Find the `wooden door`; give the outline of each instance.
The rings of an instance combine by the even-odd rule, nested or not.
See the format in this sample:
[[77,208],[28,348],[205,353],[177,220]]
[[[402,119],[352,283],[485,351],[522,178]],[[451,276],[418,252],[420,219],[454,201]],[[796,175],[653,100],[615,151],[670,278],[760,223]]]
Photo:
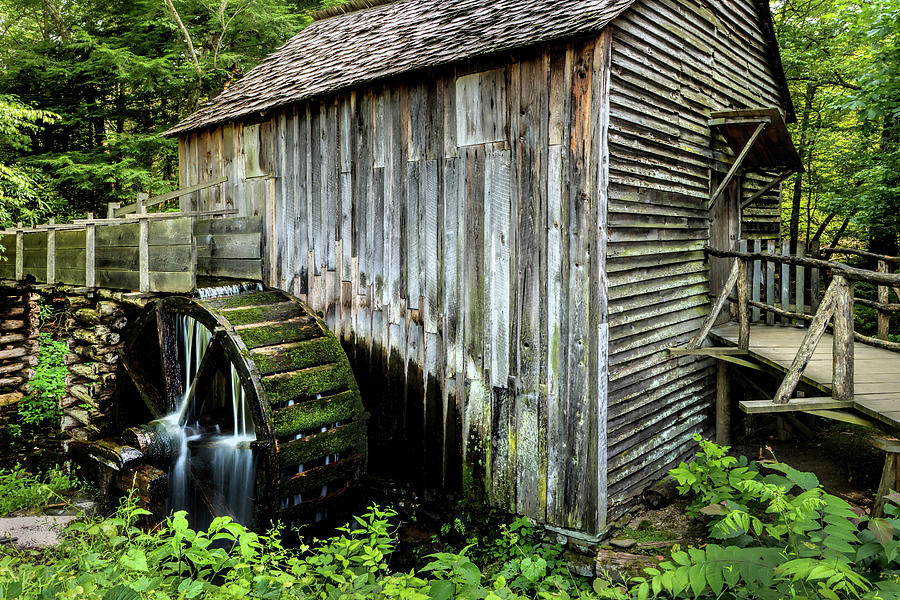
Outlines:
[[[710,229],[710,246],[715,249],[728,250],[734,249],[741,234],[741,220],[740,199],[741,181],[736,177],[710,211],[711,224]],[[732,259],[710,258],[710,279],[711,293],[716,296],[720,294],[730,271]],[[714,178],[714,187],[718,185]]]

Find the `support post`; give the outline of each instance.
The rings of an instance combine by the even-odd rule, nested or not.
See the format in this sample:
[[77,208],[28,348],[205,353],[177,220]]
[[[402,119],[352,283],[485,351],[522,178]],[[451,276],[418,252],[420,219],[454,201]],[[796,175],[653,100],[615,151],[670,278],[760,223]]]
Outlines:
[[55,219],[50,217],[47,235],[47,253],[46,276],[46,283],[53,286],[56,282],[56,238]]
[[811,359],[820,340],[835,310],[835,302],[837,282],[837,276],[830,285],[820,306],[819,310],[813,319],[788,372],[773,399],[774,404],[784,404],[789,401],[800,380],[805,369]]
[[835,291],[834,309],[833,358],[833,378],[832,383],[834,400],[851,401],[854,395],[854,336],[853,283],[840,275],[834,275],[833,284]]
[[[877,338],[884,340],[889,340],[890,324],[890,312],[879,307],[878,314],[878,331]],[[883,305],[890,304],[890,288],[885,285],[878,285],[878,302]],[[879,259],[877,271],[883,273],[890,273],[889,267],[887,262]]]
[[[139,287],[141,292],[146,292],[150,290],[149,273],[149,221],[146,217],[139,220]],[[144,202],[147,198],[147,194],[141,192],[137,199],[137,211],[138,215],[146,215],[146,209]]]
[[21,281],[24,277],[24,240],[23,223],[18,221],[16,236],[16,252],[15,277],[17,281]]
[[731,414],[730,411],[730,381],[728,375],[728,369],[727,362],[718,359],[717,364],[717,387],[716,410],[716,442],[721,445],[726,445],[730,443]]
[[739,336],[738,347],[742,350],[748,350],[750,339],[750,314],[748,292],[747,263],[742,259],[737,259],[738,265],[737,296],[738,301],[739,331]]
[[874,438],[873,445],[886,453],[884,466],[882,475],[876,495],[876,498],[872,513],[872,518],[880,518],[884,516],[884,512],[885,496],[889,494],[892,490],[896,491],[900,482],[900,460],[898,460],[898,453],[900,453],[900,441],[892,438]]
[[89,288],[96,287],[96,264],[95,260],[96,254],[96,225],[92,222],[93,218],[93,213],[88,213],[88,222],[85,227],[85,286]]

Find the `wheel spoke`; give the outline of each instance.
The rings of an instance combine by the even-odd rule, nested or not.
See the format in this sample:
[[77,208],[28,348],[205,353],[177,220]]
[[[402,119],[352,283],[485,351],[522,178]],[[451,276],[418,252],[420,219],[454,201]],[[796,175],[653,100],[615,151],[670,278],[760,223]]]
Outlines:
[[158,335],[161,369],[167,412],[173,412],[184,394],[184,383],[177,352],[177,338],[174,319],[164,311],[162,303],[158,303],[156,309],[156,319]]
[[130,353],[122,353],[121,358],[121,364],[137,390],[142,399],[154,418],[160,418],[166,414],[166,404],[161,393],[150,377],[138,366],[136,361],[132,360]]

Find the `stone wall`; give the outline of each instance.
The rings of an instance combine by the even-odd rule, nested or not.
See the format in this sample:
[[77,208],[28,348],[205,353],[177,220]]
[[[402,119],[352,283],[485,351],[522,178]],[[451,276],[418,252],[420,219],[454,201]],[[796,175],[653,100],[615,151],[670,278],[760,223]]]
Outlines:
[[0,286],[0,408],[11,407],[19,403],[28,382],[33,376],[39,350],[38,334],[39,320],[39,296],[26,286]]
[[112,407],[119,367],[119,351],[124,341],[124,331],[146,301],[146,295],[120,294],[100,290],[81,293],[66,293],[69,317],[64,327],[70,353],[65,357],[69,372],[66,379],[66,394],[60,402],[64,412],[61,424],[61,429],[74,439],[89,440],[96,439],[106,434],[105,428],[113,424]]

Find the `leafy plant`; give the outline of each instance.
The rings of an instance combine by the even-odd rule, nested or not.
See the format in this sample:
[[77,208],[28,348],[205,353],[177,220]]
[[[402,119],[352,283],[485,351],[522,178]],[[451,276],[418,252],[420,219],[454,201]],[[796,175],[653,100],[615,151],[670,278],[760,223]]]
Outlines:
[[[885,507],[889,518],[871,518],[841,499],[825,492],[813,474],[801,472],[783,463],[770,462],[754,465],[726,456],[728,448],[701,440],[702,458],[691,465],[681,465],[672,472],[684,492],[695,493],[697,503],[713,502],[698,510],[714,518],[710,524],[711,536],[725,543],[675,552],[657,568],[646,569],[648,578],[638,582],[633,591],[636,596],[700,597],[704,595],[772,599],[794,597],[828,599],[897,596],[900,588],[892,575],[899,567],[900,540],[895,539],[900,527],[895,503]],[[896,503],[900,495],[892,494],[887,500]]]
[[49,333],[40,333],[39,338],[40,350],[34,376],[30,383],[31,393],[20,402],[18,409],[18,413],[23,423],[30,426],[36,426],[58,422],[62,415],[59,401],[65,394],[65,378],[67,371],[64,360],[67,350],[66,344],[60,341],[54,340]]
[[0,516],[19,510],[28,509],[39,511],[55,500],[64,500],[63,494],[80,487],[80,481],[56,467],[49,470],[45,476],[41,477],[30,474],[21,466],[17,465],[11,469],[0,469]]

